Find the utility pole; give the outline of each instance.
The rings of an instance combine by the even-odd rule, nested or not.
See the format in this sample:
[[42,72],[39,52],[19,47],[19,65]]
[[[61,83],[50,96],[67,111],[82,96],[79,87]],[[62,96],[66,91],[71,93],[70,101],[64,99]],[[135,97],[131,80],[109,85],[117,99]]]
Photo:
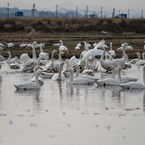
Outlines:
[[86,7],[85,17],[88,18],[88,4]]
[[34,16],[35,12],[35,3],[34,3],[32,8],[32,12],[31,17],[34,18],[35,14]]
[[118,10],[118,17],[120,17],[120,10]]
[[9,3],[8,1],[7,10],[7,18],[9,18]]
[[141,18],[143,18],[143,10],[141,10]]
[[78,18],[78,7],[76,7],[76,18]]
[[56,19],[58,16],[58,5],[56,5]]
[[115,18],[115,8],[113,8],[112,17],[113,18]]
[[100,10],[101,18],[104,16],[102,16],[102,12],[103,8],[101,6],[101,12]]

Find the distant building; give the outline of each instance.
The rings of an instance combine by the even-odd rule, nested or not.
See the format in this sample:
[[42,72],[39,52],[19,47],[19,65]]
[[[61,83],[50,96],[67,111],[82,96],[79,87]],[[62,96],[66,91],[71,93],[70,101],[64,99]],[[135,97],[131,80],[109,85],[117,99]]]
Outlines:
[[122,18],[127,18],[127,14],[119,14],[119,17]]
[[23,12],[17,11],[15,14],[16,17],[23,17]]

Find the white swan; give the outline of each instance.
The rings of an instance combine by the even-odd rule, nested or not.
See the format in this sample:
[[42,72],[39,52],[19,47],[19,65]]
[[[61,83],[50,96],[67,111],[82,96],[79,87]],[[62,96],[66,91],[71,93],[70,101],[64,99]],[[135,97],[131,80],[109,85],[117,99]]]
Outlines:
[[49,59],[49,54],[43,51],[43,49],[45,46],[45,44],[41,43],[40,46],[40,51],[39,56],[40,60],[45,60],[46,59],[46,55]]
[[[113,78],[117,79],[119,80],[119,83],[125,83],[130,82],[134,82],[138,80],[137,78],[133,78],[128,76],[122,76],[121,73],[122,67],[120,66],[114,65],[116,66],[111,66],[113,73]],[[115,72],[115,67],[117,67],[117,76],[118,74],[117,78],[115,78],[115,74],[114,76]]]
[[112,48],[112,42],[110,42],[110,48],[109,53],[112,55],[110,56],[116,57],[116,53]]
[[8,55],[8,59],[7,62],[6,60],[7,64],[11,65],[9,64],[14,63],[17,61],[18,61],[18,57],[17,56],[13,58],[11,58],[11,52],[9,51],[7,52],[9,56]]
[[95,81],[94,82],[98,80],[99,79],[95,77],[90,75],[84,75],[86,74],[80,75],[80,68],[78,64],[72,67],[76,69],[76,74],[75,78],[80,77],[82,77],[88,79]]
[[35,50],[35,46],[37,43],[35,40],[32,45],[32,52],[33,58],[29,60],[25,63],[23,64],[21,69],[20,70],[21,72],[28,71],[33,71],[34,67],[38,64],[37,58]]
[[103,69],[105,69],[108,73],[108,71],[112,71],[111,70],[110,66],[114,64],[114,62],[112,60],[104,59],[106,51],[107,50],[103,47],[105,47],[105,45],[100,46],[105,50],[104,51],[101,56],[100,61],[100,63]]
[[18,46],[22,48],[28,47],[27,46],[27,44],[25,43],[23,43]]
[[58,72],[59,70],[60,64],[62,61],[62,55],[65,53],[62,51],[60,51],[59,54],[58,58],[59,56],[59,63],[54,62],[53,57],[52,55],[51,61],[46,68],[46,66],[44,67],[50,72]]
[[19,69],[20,67],[20,63],[17,61],[19,61],[17,56],[13,59],[15,59],[15,62],[11,62],[9,65],[11,70],[12,69]]
[[12,48],[16,45],[15,44],[11,42],[7,44],[7,47]]
[[15,85],[13,86],[15,86],[17,90],[36,90],[40,89],[40,84],[38,78],[38,77],[43,70],[37,70],[37,72],[35,74],[35,82],[29,81],[31,82],[23,82],[19,84]]
[[116,79],[115,78],[115,73],[114,75],[115,71],[115,66],[113,65],[109,66],[111,70],[113,67],[114,69],[113,68],[112,78],[108,78],[102,79],[97,80],[96,82],[98,86],[105,86],[103,87],[108,86],[119,86],[120,84],[120,78]]
[[124,66],[124,68],[131,68],[132,66],[132,65],[128,59],[128,55],[126,53],[126,60]]
[[69,49],[67,47],[63,45],[63,41],[61,39],[60,41],[61,44],[59,48],[59,52],[62,51],[67,51]]
[[0,42],[0,47],[5,47],[5,45],[1,43]]
[[88,63],[88,59],[85,59],[85,68],[82,72],[82,74],[86,75],[84,74],[94,76],[93,70],[91,70],[89,64]]
[[51,56],[51,62],[46,63],[45,65],[45,69],[48,70],[52,70],[54,62],[54,54],[58,51],[54,50],[53,49]]
[[132,78],[127,76],[121,76],[121,73],[120,72],[122,68],[120,67],[122,66],[118,66],[117,69],[117,75],[118,75],[116,79],[115,76],[115,67],[116,66],[112,65],[109,67],[113,70],[112,74],[112,78],[104,78],[106,79],[99,80],[96,82],[98,85],[99,86],[105,86],[103,87],[108,86],[118,86],[122,83],[130,82],[137,81],[137,79],[136,78]]
[[82,60],[84,60],[89,57],[92,56],[102,55],[103,54],[103,50],[97,49],[99,48],[93,48],[95,49],[91,49],[87,51],[87,52],[83,54],[83,56]]
[[5,60],[4,56],[1,55],[1,51],[5,49],[5,48],[0,46],[0,61],[4,61]]
[[145,65],[143,67],[143,82],[144,84],[143,84],[139,82],[133,82],[123,83],[119,85],[123,88],[121,89],[145,89]]
[[135,64],[139,66],[143,66],[145,63],[145,52],[143,52],[142,55],[142,59],[141,59],[135,63]]
[[[39,70],[44,70],[39,66],[41,65],[36,65],[33,70],[33,75],[31,77],[31,81],[34,82],[35,82],[35,75],[37,71],[37,70],[41,69]],[[42,84],[43,86],[44,82],[43,79],[39,76],[41,75],[39,75],[38,80],[41,86]],[[41,73],[42,73],[42,72],[41,71]]]
[[78,58],[77,60],[76,56],[72,56],[69,60],[69,67],[76,65],[78,62]]
[[63,67],[64,63],[62,62],[61,61],[59,69],[59,73],[55,73],[52,77],[52,80],[57,81],[62,81],[66,80],[66,79],[63,73],[62,72]]
[[31,59],[27,53],[24,53],[20,55],[19,62],[25,63]]
[[140,60],[141,56],[139,52],[135,53],[137,54],[138,58],[133,59],[129,62],[133,64],[134,64],[138,62]]
[[68,83],[68,84],[73,85],[92,85],[94,82],[94,80],[87,79],[82,77],[78,77],[74,79],[74,75],[73,70],[72,68],[68,68],[67,71],[70,72],[70,77]]
[[48,64],[49,60],[47,59],[49,58],[47,52],[45,55],[45,61],[44,59],[40,59],[40,65],[44,65]]
[[81,45],[82,46],[80,42],[75,46],[75,50],[80,50]]
[[125,49],[128,44],[129,43],[123,43],[122,46],[122,51],[123,55],[122,58],[117,59],[113,59],[112,62],[117,63],[122,67],[124,66],[126,59],[126,54]]

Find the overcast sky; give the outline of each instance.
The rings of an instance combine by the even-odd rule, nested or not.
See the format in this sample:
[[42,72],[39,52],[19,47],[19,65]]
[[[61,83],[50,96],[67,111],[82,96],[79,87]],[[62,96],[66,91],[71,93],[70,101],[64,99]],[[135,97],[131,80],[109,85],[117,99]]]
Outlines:
[[10,8],[11,7],[17,7],[21,9],[31,9],[33,4],[35,3],[36,7],[36,9],[41,10],[48,10],[48,9],[56,6],[57,3],[58,5],[64,2],[68,2],[73,3],[73,7],[74,5],[79,7],[78,5],[82,4],[87,5],[91,10],[92,6],[97,8],[102,6],[104,9],[107,8],[114,8],[120,10],[130,9],[131,10],[142,10],[142,8],[145,12],[145,0],[8,0],[0,0],[0,7],[6,7],[9,1]]

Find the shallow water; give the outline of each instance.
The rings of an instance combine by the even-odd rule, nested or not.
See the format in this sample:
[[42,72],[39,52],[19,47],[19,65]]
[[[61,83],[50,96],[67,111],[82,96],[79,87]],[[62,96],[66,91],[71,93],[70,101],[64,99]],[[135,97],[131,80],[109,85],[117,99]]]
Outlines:
[[[115,145],[144,145],[145,141],[144,137],[145,131],[145,90],[123,90],[119,87],[97,87],[96,85],[86,86],[69,86],[66,81],[60,82],[53,81],[49,79],[44,79],[44,84],[39,91],[16,91],[14,84],[24,81],[28,81],[31,77],[32,73],[19,73],[15,70],[10,70],[8,65],[4,63],[1,70],[1,75],[3,76],[3,80],[0,84],[0,144],[5,145],[40,145],[44,144],[55,145],[106,145],[110,144]],[[123,70],[123,74],[138,78],[140,82],[143,82],[142,75],[142,67],[138,67],[134,65],[131,69]],[[99,72],[94,74],[98,77],[106,75]]]

